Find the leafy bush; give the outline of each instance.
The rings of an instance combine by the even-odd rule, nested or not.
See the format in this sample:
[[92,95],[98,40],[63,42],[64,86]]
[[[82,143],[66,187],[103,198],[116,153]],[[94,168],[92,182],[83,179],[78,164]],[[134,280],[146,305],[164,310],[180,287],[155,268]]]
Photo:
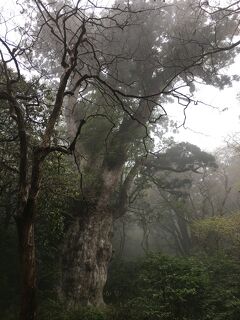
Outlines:
[[141,267],[138,272],[136,284],[136,296],[131,298],[127,303],[122,306],[120,314],[120,319],[124,319],[128,314],[128,319],[140,319],[144,320],[159,319],[194,319],[203,312],[204,294],[208,280],[203,264],[196,264],[193,259],[183,259],[167,257],[157,254],[148,256],[146,260],[142,262]]
[[224,216],[220,216],[210,217],[196,221],[192,225],[193,236],[197,245],[200,249],[205,251],[208,255],[212,255],[214,253],[223,251],[231,257],[239,257],[239,251],[240,247],[239,244],[240,236],[239,232],[240,228],[240,215],[237,211],[237,213],[229,215]]
[[[120,294],[117,301],[114,295],[109,297],[115,305],[118,312],[116,319],[121,320],[127,319],[132,320],[156,320],[154,319],[166,320],[234,320],[238,318],[240,313],[240,291],[239,287],[240,279],[240,269],[239,262],[231,260],[225,256],[199,258],[195,257],[189,258],[180,258],[168,257],[157,254],[153,254],[140,261],[136,261],[137,267],[132,263],[127,262],[125,268],[123,261],[119,264],[115,263],[115,270],[111,270],[109,279],[106,290],[113,287],[117,288],[116,284],[120,285]],[[126,271],[130,266],[133,265],[129,276]],[[121,290],[126,288],[126,294]]]
[[108,280],[104,292],[104,299],[106,303],[111,304],[115,304],[122,303],[126,302],[133,297],[138,294],[137,287],[137,274],[139,273],[141,266],[141,260],[131,261],[115,260],[110,266],[108,274]]
[[240,310],[240,290],[239,286],[240,280],[240,266],[239,261],[234,260],[230,259],[226,256],[222,255],[223,256],[219,255],[211,258],[207,257],[205,259],[205,264],[207,267],[207,272],[209,276],[209,282],[207,290],[205,294],[205,308],[208,312],[208,317],[205,319],[222,320],[234,320],[239,318]]

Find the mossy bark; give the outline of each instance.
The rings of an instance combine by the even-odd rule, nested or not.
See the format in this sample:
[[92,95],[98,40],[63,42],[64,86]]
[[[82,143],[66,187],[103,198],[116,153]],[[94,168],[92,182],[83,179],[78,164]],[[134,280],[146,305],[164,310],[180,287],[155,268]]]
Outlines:
[[103,297],[103,291],[107,278],[108,265],[112,255],[112,241],[113,219],[113,212],[110,203],[122,169],[120,167],[111,171],[107,170],[103,170],[101,177],[102,181],[102,186],[101,191],[92,192],[91,194],[99,195],[88,199],[86,201],[82,201],[73,220],[67,231],[63,248],[62,265],[62,272],[61,293],[62,297],[69,308],[76,308],[81,305],[90,305],[99,306],[104,304]]

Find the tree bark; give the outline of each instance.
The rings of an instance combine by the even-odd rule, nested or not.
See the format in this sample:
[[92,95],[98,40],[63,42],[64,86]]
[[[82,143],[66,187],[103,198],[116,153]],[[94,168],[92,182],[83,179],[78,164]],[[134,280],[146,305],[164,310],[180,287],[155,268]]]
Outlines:
[[35,252],[34,229],[34,223],[32,218],[27,217],[17,221],[17,227],[18,231],[20,259],[21,273],[21,301],[20,320],[35,320],[36,318],[37,303],[36,298],[37,285],[36,276],[36,257]]
[[112,244],[111,244],[113,221],[111,211],[106,207],[98,208],[95,206],[84,204],[81,209],[81,216],[76,218],[69,228],[64,246],[62,264],[63,268],[62,287],[63,296],[69,308],[75,308],[80,305],[90,305],[99,306],[104,304],[102,293],[107,277],[108,264],[111,258],[112,250]]
[[90,305],[99,306],[104,304],[103,297],[103,291],[107,278],[108,265],[112,255],[113,214],[114,213],[113,200],[115,193],[127,156],[127,144],[125,140],[126,132],[120,129],[112,138],[107,151],[103,158],[101,167],[93,168],[92,166],[85,168],[87,172],[94,172],[94,181],[87,182],[83,189],[83,200],[74,216],[72,223],[69,227],[64,240],[62,263],[62,275],[60,293],[61,298],[65,301],[69,308],[75,308],[81,305]]
[[16,217],[16,222],[18,234],[20,260],[21,276],[21,299],[19,319],[22,320],[37,320],[37,279],[36,258],[35,239],[34,235],[36,206],[37,197],[40,189],[41,173],[41,168],[43,160],[47,154],[47,152],[41,153],[37,148],[33,154],[33,160],[30,186],[28,189],[27,185],[23,185],[19,197],[18,211]]

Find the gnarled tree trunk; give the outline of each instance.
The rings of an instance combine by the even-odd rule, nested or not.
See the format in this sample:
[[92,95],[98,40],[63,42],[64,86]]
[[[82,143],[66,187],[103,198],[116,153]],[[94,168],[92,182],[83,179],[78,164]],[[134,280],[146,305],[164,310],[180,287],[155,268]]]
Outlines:
[[[62,277],[60,295],[65,301],[69,307],[74,308],[80,305],[93,305],[98,306],[104,303],[103,298],[103,290],[107,277],[107,271],[112,252],[112,246],[111,241],[113,225],[113,210],[111,207],[111,202],[115,195],[118,183],[125,164],[129,156],[128,152],[129,146],[143,133],[138,133],[143,126],[148,120],[155,105],[151,100],[151,103],[141,99],[133,117],[125,116],[120,125],[118,130],[109,133],[107,128],[105,141],[100,152],[93,154],[84,149],[84,145],[80,140],[79,144],[80,154],[86,157],[81,156],[79,161],[82,165],[82,171],[86,178],[89,173],[93,182],[93,187],[87,185],[83,191],[83,195],[85,200],[85,204],[81,204],[72,224],[69,228],[65,238],[63,249],[62,268]],[[132,177],[127,180],[120,192],[119,206],[114,213],[114,216],[120,216],[124,214],[126,210],[127,191],[138,169],[137,165],[131,172]],[[82,128],[82,121],[78,126]],[[86,163],[81,158],[87,159]],[[78,128],[76,137],[78,136],[79,130]],[[95,163],[94,167],[91,163]]]
[[120,174],[121,168],[111,171],[105,170],[102,176],[103,182],[103,187],[97,199],[93,202],[91,200],[87,201],[81,202],[78,212],[73,222],[69,227],[67,232],[63,249],[62,266],[62,286],[61,291],[62,297],[70,308],[75,308],[80,305],[90,305],[99,306],[104,304],[103,297],[103,291],[107,278],[108,265],[112,255],[113,212],[110,205],[110,201]]
[[109,212],[100,212],[92,208],[82,216],[76,219],[69,229],[64,249],[63,264],[63,271],[62,288],[69,307],[75,307],[79,305],[94,305],[98,306],[104,304],[102,293],[106,281],[108,264],[110,260],[112,252],[111,238],[112,234],[112,214]]

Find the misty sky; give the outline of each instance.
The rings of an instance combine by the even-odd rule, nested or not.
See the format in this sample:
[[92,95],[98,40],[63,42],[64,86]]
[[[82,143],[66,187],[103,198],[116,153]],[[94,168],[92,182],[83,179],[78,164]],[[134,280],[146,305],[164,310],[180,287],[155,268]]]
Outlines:
[[[184,140],[198,145],[202,148],[208,151],[212,151],[220,146],[235,133],[240,131],[240,99],[238,100],[237,96],[240,91],[239,82],[234,82],[231,87],[220,90],[211,86],[203,85],[199,87],[197,92],[195,92],[195,97],[206,104],[199,103],[198,105],[191,104],[186,111],[186,122],[184,128],[183,126],[179,128],[179,132],[176,136],[176,140]],[[167,109],[170,119],[176,120],[180,126],[182,124],[184,119],[183,108],[176,103],[175,105],[169,105]],[[236,63],[229,69],[229,74],[239,74],[240,70],[240,59],[237,59]]]

